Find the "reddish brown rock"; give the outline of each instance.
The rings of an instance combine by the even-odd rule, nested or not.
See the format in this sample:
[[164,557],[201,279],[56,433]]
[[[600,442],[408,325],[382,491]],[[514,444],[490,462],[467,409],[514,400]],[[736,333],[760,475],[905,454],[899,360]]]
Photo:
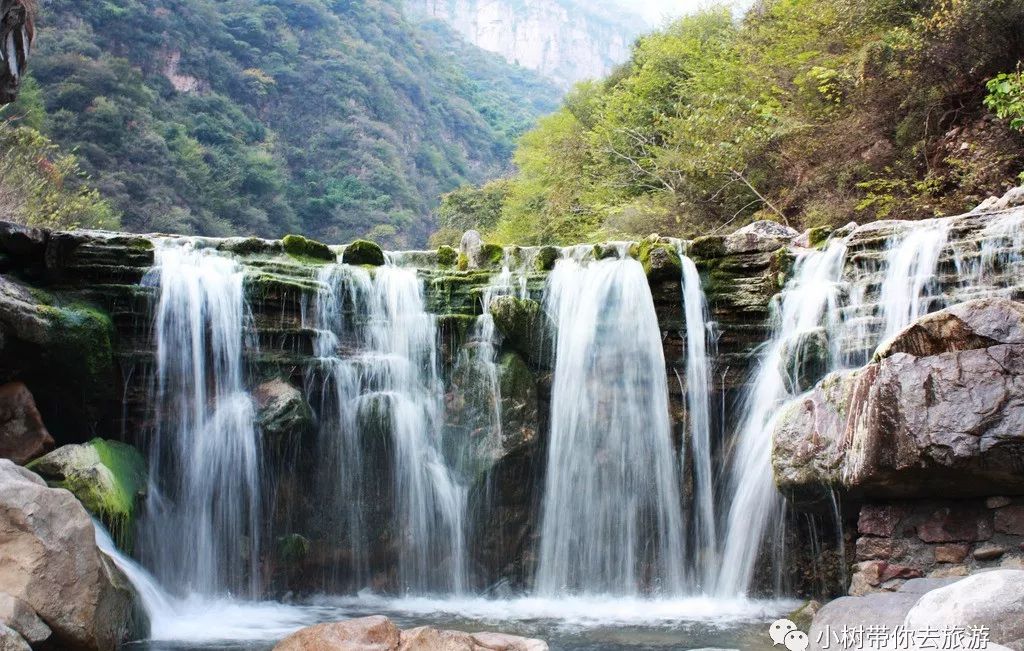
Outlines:
[[904,514],[903,509],[890,505],[866,505],[861,508],[858,521],[858,533],[867,535],[883,537],[890,537],[895,533],[896,528]]
[[935,561],[938,563],[960,563],[966,558],[970,550],[970,545],[966,544],[947,544],[938,546],[934,548]]
[[1002,508],[1009,505],[1013,502],[1010,498],[1002,496],[995,496],[993,497],[988,497],[985,502],[987,508],[994,509]]
[[16,463],[22,465],[46,453],[54,448],[55,442],[44,425],[40,414],[36,407],[33,397],[26,386],[20,382],[11,382],[0,386],[0,457],[10,459]]
[[859,538],[856,543],[856,554],[857,560],[889,560],[901,556],[904,550],[902,545],[899,541],[889,538],[881,538],[864,536]]
[[880,569],[880,576],[879,574],[880,583],[885,583],[894,579],[910,579],[924,577],[923,572],[919,569],[903,565],[887,563],[883,563],[883,565]]
[[994,520],[994,527],[997,532],[1018,535],[1024,535],[1024,506],[1006,506],[995,511]]
[[338,622],[322,624],[301,629],[276,645],[273,651],[394,651],[400,643],[401,633],[391,620],[382,616],[374,616]]
[[934,543],[957,542],[974,542],[988,540],[993,535],[991,515],[987,512],[980,513],[975,509],[957,506],[938,509],[917,527],[917,534],[922,541]]

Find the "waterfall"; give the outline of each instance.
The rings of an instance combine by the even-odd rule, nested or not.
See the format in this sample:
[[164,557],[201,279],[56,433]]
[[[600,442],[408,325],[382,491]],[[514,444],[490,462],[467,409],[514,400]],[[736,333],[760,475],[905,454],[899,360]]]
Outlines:
[[884,321],[882,338],[886,339],[895,335],[912,322],[929,311],[929,284],[933,283],[939,258],[947,242],[949,225],[948,220],[934,220],[909,225],[909,232],[889,245],[886,255],[887,269],[881,292],[880,300]]
[[736,435],[735,449],[729,470],[729,476],[725,546],[716,583],[716,593],[725,598],[747,593],[764,540],[774,538],[770,531],[782,524],[778,520],[781,498],[772,481],[770,458],[772,425],[782,403],[789,394],[785,375],[784,350],[803,334],[811,332],[836,315],[839,296],[838,283],[841,277],[846,249],[846,240],[835,240],[823,251],[806,251],[796,260],[792,278],[783,293],[777,311],[771,339],[764,347],[750,381],[750,386],[742,404],[744,417]]
[[664,354],[652,296],[642,264],[628,258],[583,262],[564,257],[557,262],[546,287],[545,306],[557,326],[551,421],[536,588],[542,596],[569,593],[607,593],[627,596],[643,593],[680,594],[684,588],[684,542],[677,466],[671,442]]
[[93,521],[97,546],[102,552],[112,559],[115,565],[123,572],[138,595],[139,604],[145,612],[153,628],[158,628],[158,619],[173,612],[176,606],[173,597],[167,594],[152,575],[144,568],[117,548],[110,534],[102,524],[94,518]]
[[159,300],[154,321],[156,346],[154,402],[156,424],[150,444],[150,483],[146,517],[145,556],[165,584],[181,591],[208,594],[228,592],[253,596],[259,591],[260,458],[253,406],[244,384],[243,343],[247,310],[243,295],[243,273],[237,262],[187,240],[156,240],[155,265],[143,282],[159,289]]
[[729,509],[724,553],[716,591],[724,597],[747,592],[765,541],[778,539],[779,515],[780,497],[774,487],[771,475],[771,436],[773,424],[785,402],[800,390],[800,358],[808,348],[808,335],[819,335],[824,341],[825,370],[830,371],[866,363],[877,345],[922,315],[947,305],[948,298],[941,295],[937,277],[941,256],[948,246],[949,220],[930,220],[902,225],[901,231],[889,238],[878,259],[868,259],[863,256],[847,256],[847,243],[858,233],[869,232],[878,225],[871,225],[830,241],[825,251],[801,251],[795,264],[793,276],[782,293],[772,337],[764,347],[743,402],[744,418],[737,434],[734,454],[729,469]]
[[[320,385],[318,400],[321,442],[333,480],[332,488],[351,544],[355,580],[365,581],[372,567],[371,554],[379,543],[371,539],[363,508],[368,500],[390,497],[392,509],[388,514],[398,554],[398,582],[406,592],[461,592],[466,584],[464,517],[467,493],[447,467],[440,448],[443,387],[438,372],[436,319],[426,311],[422,284],[415,270],[388,265],[371,271],[357,267],[329,265],[321,271],[316,316],[316,355],[324,376],[317,381]],[[389,459],[367,459],[367,449],[385,450]],[[364,465],[378,461],[388,464],[389,470]]]
[[693,261],[685,255],[680,244],[678,248],[682,265],[682,291],[686,330],[686,391],[690,444],[694,478],[692,520],[695,540],[698,546],[697,565],[701,587],[707,589],[714,580],[714,574],[718,566],[714,482],[712,462],[711,373],[713,354],[709,354],[709,342],[713,342],[708,326],[709,312],[699,273]]

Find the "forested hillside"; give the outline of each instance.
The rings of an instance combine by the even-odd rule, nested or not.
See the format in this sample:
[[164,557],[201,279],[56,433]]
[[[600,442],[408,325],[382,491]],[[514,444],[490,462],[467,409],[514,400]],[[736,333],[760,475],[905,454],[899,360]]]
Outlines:
[[446,197],[440,210],[444,227],[435,240],[446,240],[470,225],[481,228],[497,241],[568,242],[649,234],[697,235],[732,229],[761,217],[807,227],[888,218],[917,219],[963,211],[1014,183],[1024,167],[1024,85],[1020,71],[1024,52],[1024,3],[1020,0],[763,0],[739,22],[725,9],[710,9],[639,40],[630,61],[602,82],[578,85],[559,110],[522,139],[515,157],[519,175],[478,188],[465,188]]
[[[297,230],[336,243],[365,235],[395,247],[420,244],[433,228],[431,213],[439,193],[507,172],[515,139],[541,114],[555,108],[560,91],[538,77],[459,41],[457,36],[438,24],[425,28],[407,23],[396,0],[45,0],[40,3],[39,34],[30,67],[31,77],[16,105],[5,108],[6,129],[36,129],[76,155],[80,166],[107,203],[89,194],[73,194],[109,225],[119,216],[123,227],[131,230],[276,236]],[[68,183],[75,184],[74,161],[53,157],[64,164]],[[97,220],[87,216],[77,221],[89,225]]]

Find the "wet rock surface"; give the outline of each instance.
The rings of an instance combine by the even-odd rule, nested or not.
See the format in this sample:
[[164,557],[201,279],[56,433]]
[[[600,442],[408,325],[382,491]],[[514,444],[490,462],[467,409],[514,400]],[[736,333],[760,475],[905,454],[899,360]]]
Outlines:
[[374,616],[334,623],[322,624],[300,630],[275,646],[274,651],[335,651],[339,649],[350,651],[547,651],[548,647],[543,641],[496,633],[468,633],[424,627],[401,631],[386,617]]
[[55,442],[45,426],[30,392],[23,382],[12,382],[0,386],[0,457],[9,459],[22,465],[53,449]]

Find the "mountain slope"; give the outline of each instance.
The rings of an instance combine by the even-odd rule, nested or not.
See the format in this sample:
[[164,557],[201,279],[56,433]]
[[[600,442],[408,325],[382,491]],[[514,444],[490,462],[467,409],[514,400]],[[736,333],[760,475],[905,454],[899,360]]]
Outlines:
[[406,22],[396,0],[109,0],[87,3],[72,0],[42,2],[39,39],[31,70],[34,81],[10,113],[37,114],[45,108],[44,130],[65,148],[75,148],[92,181],[123,214],[123,226],[134,230],[277,236],[296,229],[335,242],[366,235],[396,246],[422,243],[432,228],[431,208],[440,192],[507,172],[515,137],[558,99],[557,89],[482,52],[455,57],[447,38]]
[[644,22],[634,13],[618,8],[605,8],[600,3],[577,0],[406,0],[406,7],[411,16],[425,16],[444,21],[474,44],[486,50],[501,54],[505,59],[541,73],[566,89],[580,80],[602,77],[614,67],[628,59],[632,40],[646,29]]

